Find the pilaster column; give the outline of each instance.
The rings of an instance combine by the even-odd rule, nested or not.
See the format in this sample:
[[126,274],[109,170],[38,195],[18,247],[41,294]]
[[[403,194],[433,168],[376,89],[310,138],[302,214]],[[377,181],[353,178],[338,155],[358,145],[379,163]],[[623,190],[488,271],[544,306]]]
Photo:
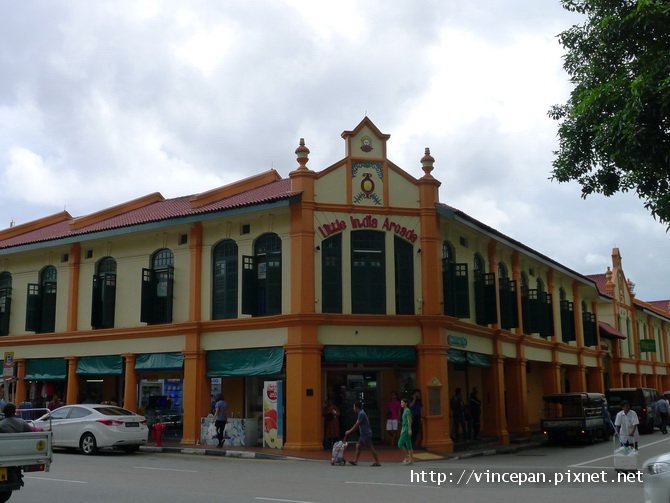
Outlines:
[[568,379],[570,383],[570,392],[583,392],[587,391],[586,384],[586,369],[584,365],[578,365],[572,365],[568,366],[567,373]]
[[81,247],[80,243],[73,243],[70,248],[69,255],[69,274],[67,318],[67,331],[72,332],[77,331],[78,319],[78,310],[80,266],[81,252]]
[[589,368],[587,370],[587,388],[589,392],[605,393],[604,380],[604,370],[600,365],[599,367]]
[[189,297],[188,301],[189,311],[189,320],[194,321],[200,321],[202,318],[202,308],[201,304],[202,298],[202,252],[203,230],[202,222],[195,222],[191,227],[190,231],[189,248],[190,258]]
[[323,433],[322,404],[322,376],[321,363],[322,345],[318,342],[316,325],[290,326],[288,341],[285,346],[286,360],[286,434],[284,447],[288,449],[303,450],[321,450]]
[[451,429],[451,422],[449,402],[449,393],[447,347],[444,343],[440,328],[437,324],[423,325],[422,343],[417,346],[417,386],[420,390],[423,404],[422,414],[424,418],[422,438],[424,448],[442,451],[453,452],[454,446],[450,433]]
[[[184,414],[183,419],[183,429],[182,444],[197,444],[200,439],[200,419],[208,415],[211,404],[209,398],[209,389],[207,388],[206,367],[206,352],[199,349],[188,349],[184,351],[184,378],[183,401]],[[195,334],[190,334],[186,337],[191,337]]]
[[64,358],[67,360],[67,389],[65,399],[65,404],[74,404],[79,403],[79,399],[80,389],[78,376],[76,372],[78,360],[77,356],[68,356]]
[[135,369],[136,355],[131,353],[127,353],[122,355],[124,358],[125,364],[124,387],[123,407],[133,412],[137,412],[138,408],[137,397],[137,376]]
[[483,392],[483,413],[482,415],[484,431],[489,435],[493,435],[497,436],[502,444],[507,445],[510,441],[505,414],[505,384],[504,357],[498,355],[491,355],[491,367],[483,370],[483,381],[487,384],[488,388]]
[[507,405],[508,428],[510,433],[517,433],[526,434],[530,432],[528,421],[528,394],[526,374],[527,368],[527,360],[524,358],[504,359],[505,379],[505,384]]
[[26,361],[22,358],[14,359],[14,363],[16,367],[16,378],[15,401],[17,405],[23,401],[27,398],[27,388],[25,380],[26,366]]

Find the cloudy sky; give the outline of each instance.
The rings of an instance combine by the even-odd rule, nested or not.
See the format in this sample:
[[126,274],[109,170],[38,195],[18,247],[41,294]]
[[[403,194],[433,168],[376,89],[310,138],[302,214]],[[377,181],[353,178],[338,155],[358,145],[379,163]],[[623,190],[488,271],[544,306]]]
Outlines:
[[0,29],[0,229],[67,209],[75,217],[158,190],[167,198],[200,192],[274,167],[283,177],[296,167],[294,151],[301,136],[311,151],[309,168],[320,171],[345,155],[340,132],[351,129],[367,114],[384,133],[390,134],[388,157],[415,177],[422,176],[419,161],[427,145],[436,159],[435,176],[442,181],[440,199],[583,274],[604,273],[613,247],[620,247],[625,270],[641,300],[670,299],[668,239],[664,226],[654,221],[633,194],[581,199],[579,186],[549,181],[557,125],[546,116],[550,105],[565,102],[571,88],[562,67],[562,53],[555,35],[582,19],[562,9],[559,0],[488,0],[467,3],[460,0],[273,1],[63,0],[59,2],[26,0],[4,3]]

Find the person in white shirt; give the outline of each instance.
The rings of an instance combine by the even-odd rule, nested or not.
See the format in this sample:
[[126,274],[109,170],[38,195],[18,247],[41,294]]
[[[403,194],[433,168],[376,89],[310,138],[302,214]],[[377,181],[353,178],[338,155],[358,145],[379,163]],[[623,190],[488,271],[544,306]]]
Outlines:
[[639,419],[635,411],[631,410],[629,402],[625,400],[621,402],[622,410],[617,413],[614,423],[622,445],[629,445],[633,446],[637,451],[638,449],[639,433],[638,432]]

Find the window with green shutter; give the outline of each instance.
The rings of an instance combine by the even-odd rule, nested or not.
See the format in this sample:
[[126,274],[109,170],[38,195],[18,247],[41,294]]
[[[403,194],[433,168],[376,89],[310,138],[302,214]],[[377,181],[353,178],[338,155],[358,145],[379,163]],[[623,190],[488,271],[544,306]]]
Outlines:
[[227,239],[220,242],[214,247],[213,254],[212,304],[212,319],[226,319],[238,317],[238,247],[234,240]]
[[12,282],[12,278],[10,272],[2,272],[0,275],[0,336],[4,336],[9,335],[9,328],[11,308]]
[[415,314],[414,289],[414,249],[412,244],[397,236],[394,236],[395,281],[395,292],[396,314]]
[[172,322],[173,297],[174,283],[174,256],[171,250],[167,249],[161,249],[153,254],[151,262],[152,266],[151,269],[142,269],[142,288],[141,321],[151,324],[166,323]]
[[96,269],[96,273],[93,278],[91,324],[94,329],[101,328],[113,328],[115,320],[116,277],[116,261],[110,257],[105,257],[98,262]]
[[385,262],[385,233],[380,231],[359,230],[351,232],[351,282],[352,314],[386,314],[386,285]]
[[576,340],[576,335],[574,317],[574,303],[567,300],[561,300],[560,303],[561,331],[562,337],[562,341],[566,343]]
[[342,313],[342,234],[336,234],[321,242],[322,276],[322,312],[327,313]]

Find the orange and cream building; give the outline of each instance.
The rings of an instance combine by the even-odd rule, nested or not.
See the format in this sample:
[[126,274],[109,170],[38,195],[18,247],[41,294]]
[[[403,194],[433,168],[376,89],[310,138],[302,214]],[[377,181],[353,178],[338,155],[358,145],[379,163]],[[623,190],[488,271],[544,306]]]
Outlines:
[[201,421],[210,411],[212,394],[223,391],[232,417],[255,418],[261,414],[263,381],[282,380],[286,449],[322,449],[323,442],[322,406],[330,398],[342,408],[343,430],[353,422],[351,403],[363,399],[376,437],[382,437],[389,394],[409,395],[416,387],[423,397],[422,445],[428,449],[452,451],[449,400],[458,386],[466,397],[475,386],[482,401],[482,433],[508,443],[511,435],[524,435],[538,428],[544,394],[565,391],[603,392],[608,386],[646,386],[670,390],[668,346],[669,302],[643,302],[635,299],[632,283],[625,278],[618,249],[613,251],[611,267],[603,274],[588,276],[572,270],[439,200],[440,183],[433,175],[435,161],[428,150],[416,156],[424,173],[417,179],[386,158],[388,138],[366,116],[353,130],[342,133],[345,153],[341,160],[317,170],[309,166],[309,151],[302,139],[296,151],[297,165],[286,179],[273,170],[200,194],[166,200],[159,192],[78,218],[64,212],[0,231],[0,351],[8,357],[5,386],[16,402],[29,397],[35,404],[57,393],[73,404],[85,398],[116,402],[133,411],[168,406],[183,411],[183,444],[200,442]]

